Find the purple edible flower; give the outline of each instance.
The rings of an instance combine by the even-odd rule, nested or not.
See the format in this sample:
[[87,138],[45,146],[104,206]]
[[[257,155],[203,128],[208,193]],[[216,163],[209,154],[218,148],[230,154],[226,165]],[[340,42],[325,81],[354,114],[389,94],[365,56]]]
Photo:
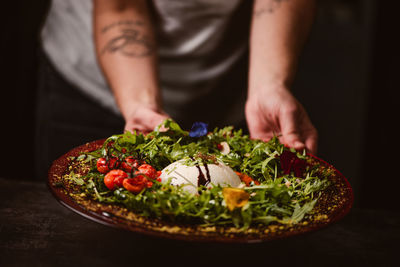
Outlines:
[[192,137],[199,137],[207,135],[208,131],[208,125],[207,123],[199,122],[194,122],[189,133],[189,136]]

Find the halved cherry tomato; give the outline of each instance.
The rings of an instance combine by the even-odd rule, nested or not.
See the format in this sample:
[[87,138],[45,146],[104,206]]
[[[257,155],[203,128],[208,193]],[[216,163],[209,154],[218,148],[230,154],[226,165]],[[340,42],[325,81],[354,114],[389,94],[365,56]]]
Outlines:
[[127,172],[132,172],[132,169],[137,169],[139,165],[139,164],[138,160],[134,159],[132,156],[128,156],[130,157],[125,158],[125,161],[121,163],[121,168]]
[[148,164],[142,164],[142,165],[138,167],[138,172],[137,170],[136,174],[143,174],[149,178],[153,179],[157,178],[157,170],[155,168]]
[[253,179],[249,176],[243,173],[237,172],[235,172],[239,177],[241,181],[245,183],[247,185],[245,186],[250,186],[251,182],[254,182],[254,184],[259,185],[259,182]]
[[148,184],[148,180],[142,175],[139,175],[135,177],[130,179],[124,179],[123,182],[123,187],[127,190],[131,192],[136,194],[141,192],[147,185]]
[[107,167],[107,162],[105,158],[99,158],[96,163],[97,169],[100,173],[106,174],[109,170],[108,165]]
[[115,188],[117,187],[121,187],[123,184],[123,180],[128,177],[127,173],[121,170],[111,170],[105,175],[104,180],[105,185],[111,190],[117,189]]

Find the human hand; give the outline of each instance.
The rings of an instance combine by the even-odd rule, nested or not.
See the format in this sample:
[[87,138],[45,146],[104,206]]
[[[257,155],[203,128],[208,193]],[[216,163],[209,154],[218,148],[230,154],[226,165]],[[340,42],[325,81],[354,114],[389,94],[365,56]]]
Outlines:
[[317,150],[317,141],[318,137],[317,132],[310,120],[304,108],[287,89],[278,89],[276,90],[259,90],[256,94],[250,95],[246,103],[245,111],[248,126],[251,137],[257,139],[268,140],[274,136],[278,136],[282,143],[290,147],[300,150],[305,148],[311,153],[315,154]]
[[137,104],[139,105],[134,105],[134,107],[130,113],[125,117],[125,131],[132,131],[130,132],[137,131],[146,134],[154,130],[155,127],[161,123],[166,119],[170,117],[165,113],[156,108],[151,108],[153,107]]

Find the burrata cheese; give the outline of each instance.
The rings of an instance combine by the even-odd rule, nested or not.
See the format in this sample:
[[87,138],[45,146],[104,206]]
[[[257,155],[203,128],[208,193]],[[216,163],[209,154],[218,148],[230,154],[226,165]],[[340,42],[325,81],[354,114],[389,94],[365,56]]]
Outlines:
[[166,182],[171,179],[171,185],[184,185],[183,189],[188,192],[194,194],[198,193],[198,187],[203,186],[208,188],[214,185],[237,187],[242,183],[239,177],[231,168],[220,161],[214,164],[193,163],[191,165],[189,159],[183,159],[178,161],[174,162],[163,169],[160,177],[162,182]]

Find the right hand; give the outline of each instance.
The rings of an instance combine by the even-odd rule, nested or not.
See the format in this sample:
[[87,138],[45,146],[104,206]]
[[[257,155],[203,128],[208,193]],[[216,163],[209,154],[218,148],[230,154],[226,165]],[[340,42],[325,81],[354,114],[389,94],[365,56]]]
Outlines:
[[154,128],[165,120],[170,117],[164,112],[158,109],[147,106],[140,105],[136,105],[136,106],[125,118],[125,131],[132,131],[130,132],[136,131],[141,133],[146,134],[154,130]]
[[316,129],[312,124],[304,108],[294,97],[288,89],[278,89],[270,90],[266,89],[264,90],[254,90],[255,94],[248,98],[246,105],[246,115],[250,136],[256,139],[268,140],[274,136],[277,135],[282,143],[290,147],[300,150],[306,149],[311,153],[315,154],[317,150],[317,145],[318,135]]

